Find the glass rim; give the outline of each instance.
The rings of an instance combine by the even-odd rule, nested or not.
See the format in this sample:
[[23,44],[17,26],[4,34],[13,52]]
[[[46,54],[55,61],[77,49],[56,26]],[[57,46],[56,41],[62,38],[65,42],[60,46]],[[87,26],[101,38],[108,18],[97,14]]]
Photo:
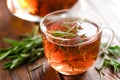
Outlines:
[[[86,10],[77,10],[77,9],[63,9],[63,10],[59,10],[49,13],[41,19],[41,21],[40,21],[40,28],[43,33],[48,36],[55,39],[62,40],[62,41],[70,41],[75,39],[61,38],[61,37],[57,37],[52,35],[46,32],[45,30],[41,29],[46,26],[43,23],[46,18],[49,17],[49,16],[57,13],[63,12],[63,13],[67,12],[71,10],[71,11],[77,11],[77,12],[85,12],[85,13],[88,13],[88,14],[93,15],[100,20],[100,26],[98,26],[99,31],[96,34],[92,35],[93,36],[87,37],[87,40],[88,38],[91,38],[91,39],[88,40],[88,41],[86,41],[80,44],[84,44],[89,42],[95,39],[98,34],[99,35],[101,32],[102,31],[102,27],[101,28],[103,21],[102,18],[98,16],[97,14],[94,13]],[[82,39],[86,39],[86,38],[82,38]],[[92,38],[91,37],[92,37]],[[81,39],[81,38],[80,38]],[[79,39],[78,40],[79,40]]]

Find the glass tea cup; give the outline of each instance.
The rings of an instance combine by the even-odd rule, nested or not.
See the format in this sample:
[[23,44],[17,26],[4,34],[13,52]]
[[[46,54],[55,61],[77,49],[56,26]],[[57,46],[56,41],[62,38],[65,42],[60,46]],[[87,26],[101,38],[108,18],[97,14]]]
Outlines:
[[[61,73],[65,75],[75,75],[80,74],[88,70],[95,62],[97,58],[99,53],[102,52],[108,47],[112,40],[114,35],[112,30],[109,28],[103,28],[102,22],[103,24],[103,22],[101,18],[95,14],[87,11],[81,10],[76,10],[69,9],[65,10],[61,10],[50,13],[43,18],[40,23],[40,26],[42,34],[44,49],[45,55],[50,65],[56,70]],[[105,46],[103,50],[100,50],[100,46],[102,35],[102,33],[105,31],[103,30],[108,30],[108,35],[106,48]]]

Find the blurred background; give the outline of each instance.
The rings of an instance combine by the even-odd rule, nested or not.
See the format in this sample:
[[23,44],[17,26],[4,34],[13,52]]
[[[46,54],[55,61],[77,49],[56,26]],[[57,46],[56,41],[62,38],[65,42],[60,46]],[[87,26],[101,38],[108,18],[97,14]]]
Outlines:
[[3,43],[3,38],[7,38],[18,39],[18,35],[21,35],[27,32],[30,32],[32,28],[33,23],[28,21],[26,21],[22,19],[18,18],[11,14],[7,7],[6,2],[6,0],[0,0],[0,48],[3,47],[5,47],[9,45],[7,44],[4,42]]

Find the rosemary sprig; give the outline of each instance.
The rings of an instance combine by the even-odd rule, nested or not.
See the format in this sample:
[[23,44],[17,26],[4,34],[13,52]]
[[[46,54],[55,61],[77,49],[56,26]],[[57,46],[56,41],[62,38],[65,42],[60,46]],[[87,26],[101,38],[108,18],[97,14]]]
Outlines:
[[116,45],[117,46],[109,46],[108,50],[109,51],[107,52],[115,57],[120,57],[120,46]]
[[77,35],[72,33],[61,31],[50,31],[50,32],[53,36],[60,37],[73,37]]
[[42,40],[41,35],[37,35],[33,36],[24,38],[20,41],[18,41],[10,39],[4,39],[7,43],[11,44],[11,47],[4,49],[0,49],[0,61],[5,60],[3,59],[8,59],[9,57],[10,61],[5,63],[4,66],[5,69],[11,69],[15,68],[19,66],[25,62],[31,62],[35,61],[38,57],[42,57],[43,55],[43,49],[44,51],[42,44]]
[[104,75],[103,72],[104,74],[103,69],[105,67],[106,67],[113,70],[114,73],[120,72],[120,63],[117,59],[119,56],[120,58],[120,46],[117,45],[113,46],[112,45],[110,46],[109,47],[103,54],[102,52],[103,58],[103,60],[100,66],[101,67],[96,67],[96,70],[99,72],[101,79],[102,80],[102,76]]
[[57,37],[63,37],[61,38],[66,37],[73,37],[78,36],[77,33],[77,31],[82,29],[81,24],[86,20],[81,18],[77,20],[72,20],[72,19],[69,21],[62,22],[60,25],[60,26],[64,27],[62,28],[66,30],[56,30],[54,31],[55,30],[50,30],[49,33],[54,36]]

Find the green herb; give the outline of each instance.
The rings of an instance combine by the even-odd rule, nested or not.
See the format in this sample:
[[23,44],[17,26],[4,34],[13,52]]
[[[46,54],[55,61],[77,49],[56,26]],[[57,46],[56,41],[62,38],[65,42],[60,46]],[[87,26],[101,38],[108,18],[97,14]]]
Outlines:
[[7,43],[11,44],[11,47],[4,49],[0,49],[0,61],[5,60],[3,59],[8,59],[9,57],[10,61],[5,63],[4,66],[5,69],[11,69],[15,68],[19,66],[25,62],[27,61],[31,62],[35,61],[38,57],[42,57],[43,55],[43,49],[44,51],[42,44],[42,40],[41,35],[37,35],[33,36],[24,38],[20,41],[18,41],[10,39],[4,39]]
[[96,67],[96,70],[99,72],[101,79],[102,80],[102,76],[104,75],[103,69],[104,67],[108,67],[108,68],[113,70],[114,73],[120,72],[120,63],[117,59],[119,56],[120,58],[120,48],[117,44],[116,46],[109,46],[109,47],[103,54],[102,52],[103,58],[103,60],[101,65],[99,66],[101,67]]
[[108,48],[108,52],[112,55],[116,57],[119,57],[120,55],[120,46],[116,45],[117,46],[111,46]]
[[53,36],[60,37],[72,37],[77,35],[72,33],[60,31],[50,31],[50,32]]
[[78,29],[83,29],[81,27],[81,23],[84,22],[84,21],[85,20],[80,18],[79,20],[75,21],[74,20],[66,22],[61,22],[63,23],[59,25],[62,26],[64,30],[65,31],[60,30],[50,31],[48,32],[54,36],[59,37],[63,37],[61,38],[66,37],[72,37],[77,36],[77,33]]

